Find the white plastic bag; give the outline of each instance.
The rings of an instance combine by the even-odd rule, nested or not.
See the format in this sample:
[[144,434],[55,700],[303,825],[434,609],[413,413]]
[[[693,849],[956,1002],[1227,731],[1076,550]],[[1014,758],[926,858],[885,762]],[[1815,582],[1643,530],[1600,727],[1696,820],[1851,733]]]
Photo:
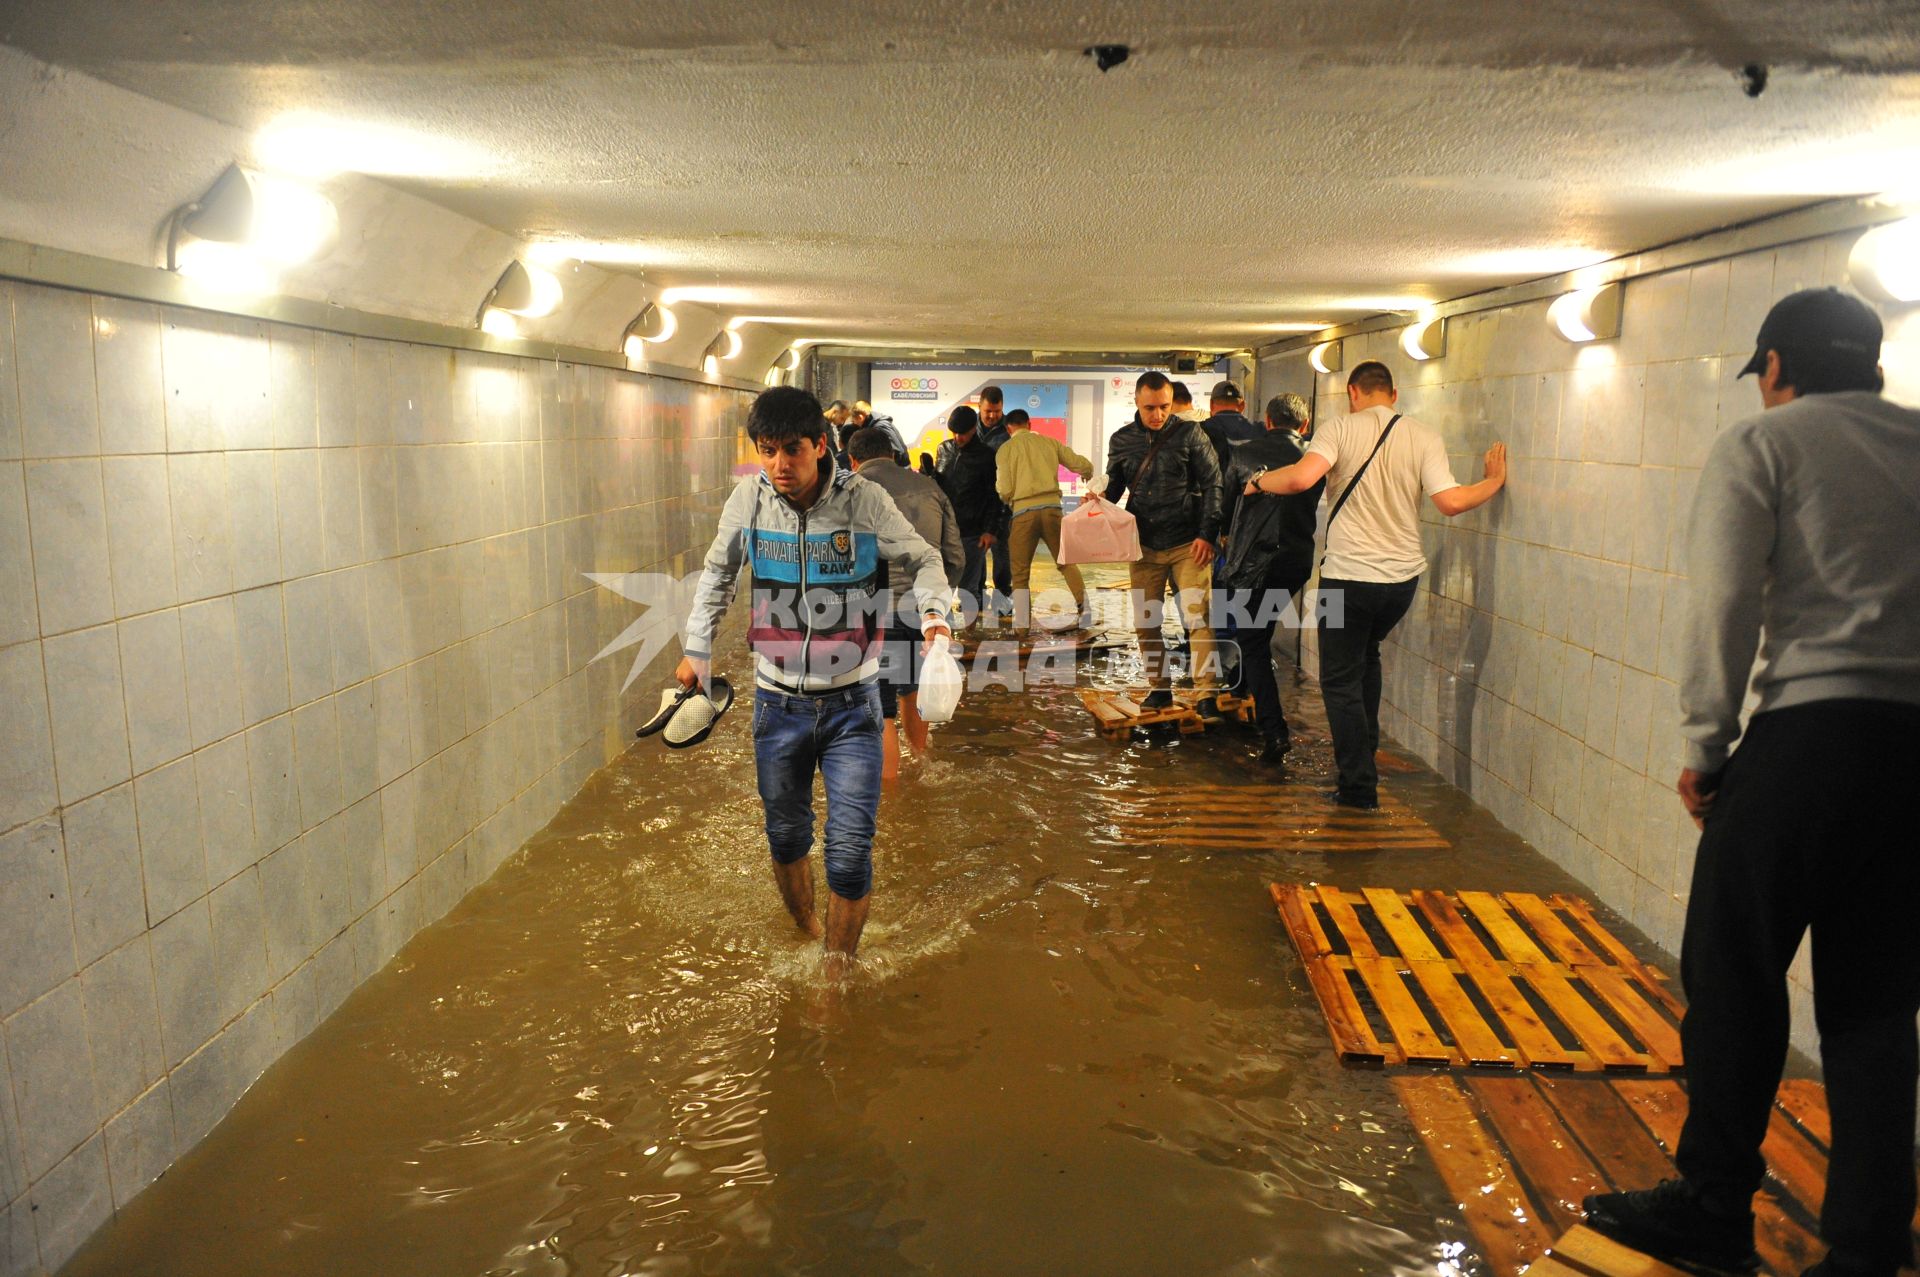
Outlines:
[[917,701],[918,714],[929,723],[944,723],[951,720],[960,699],[964,681],[964,673],[958,661],[952,654],[948,637],[944,634],[936,637],[922,663]]
[[1142,557],[1135,517],[1120,507],[1090,495],[1077,508],[1062,518],[1059,562],[1063,565],[1086,563],[1129,562],[1137,561]]

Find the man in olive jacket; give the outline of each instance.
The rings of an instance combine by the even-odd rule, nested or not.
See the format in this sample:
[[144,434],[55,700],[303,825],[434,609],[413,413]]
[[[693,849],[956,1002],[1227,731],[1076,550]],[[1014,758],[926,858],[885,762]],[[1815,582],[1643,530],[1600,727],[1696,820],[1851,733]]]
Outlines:
[[1220,469],[1207,437],[1195,423],[1172,419],[1172,383],[1164,374],[1151,370],[1136,380],[1136,417],[1110,440],[1105,500],[1116,502],[1126,495],[1126,509],[1137,519],[1143,557],[1130,565],[1134,623],[1152,690],[1143,705],[1147,708],[1165,708],[1173,699],[1158,615],[1170,580],[1190,643],[1194,685],[1202,695],[1196,707],[1204,719],[1219,721],[1214,695],[1218,685],[1218,664],[1210,621],[1211,567],[1219,534],[1222,498]]

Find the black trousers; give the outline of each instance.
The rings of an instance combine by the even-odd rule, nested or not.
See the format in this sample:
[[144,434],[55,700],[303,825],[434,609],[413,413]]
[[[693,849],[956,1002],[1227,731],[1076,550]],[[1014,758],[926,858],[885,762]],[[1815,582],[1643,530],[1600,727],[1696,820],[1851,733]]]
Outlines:
[[1821,1233],[1835,1251],[1857,1262],[1888,1267],[1911,1264],[1915,1177],[1916,1012],[1920,1012],[1920,948],[1914,933],[1915,901],[1920,898],[1920,850],[1906,788],[1920,772],[1920,707],[1868,700],[1833,700],[1769,712],[1754,717],[1729,763],[1699,843],[1683,937],[1682,978],[1689,1006],[1681,1028],[1691,1102],[1675,1161],[1712,1206],[1746,1210],[1765,1170],[1760,1150],[1789,1043],[1788,969],[1803,935],[1811,929],[1815,1009],[1833,1132]]
[[1378,719],[1381,694],[1380,644],[1411,607],[1419,577],[1394,584],[1323,578],[1318,586],[1321,593],[1339,589],[1345,595],[1341,625],[1331,625],[1324,609],[1319,625],[1320,679],[1338,770],[1338,791],[1344,800],[1356,802],[1376,801],[1378,780],[1375,762],[1379,736]]
[[[1240,651],[1240,688],[1254,700],[1257,727],[1269,742],[1288,742],[1291,730],[1284,714],[1272,657],[1272,642],[1282,622],[1277,616],[1259,625],[1237,630],[1232,637]],[[1297,599],[1306,579],[1269,581],[1265,588],[1269,598],[1256,600],[1254,615],[1258,619],[1267,610],[1269,599],[1277,606],[1279,593],[1283,593],[1290,600]]]

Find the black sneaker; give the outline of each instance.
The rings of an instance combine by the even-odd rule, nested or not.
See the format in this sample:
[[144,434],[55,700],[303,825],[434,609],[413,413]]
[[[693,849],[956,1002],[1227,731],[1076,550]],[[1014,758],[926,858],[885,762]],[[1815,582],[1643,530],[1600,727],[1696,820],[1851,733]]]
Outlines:
[[1588,1226],[1613,1240],[1649,1256],[1697,1273],[1749,1273],[1757,1271],[1761,1262],[1753,1246],[1754,1219],[1750,1211],[1736,1218],[1709,1212],[1700,1202],[1695,1188],[1684,1180],[1668,1180],[1651,1189],[1588,1196],[1582,1204]]
[[1291,747],[1290,739],[1274,738],[1266,741],[1256,760],[1259,764],[1267,766],[1281,766]]
[[1212,696],[1207,696],[1200,699],[1195,706],[1195,710],[1202,721],[1208,724],[1220,724],[1226,722],[1226,716],[1218,707],[1216,698]]
[[1357,795],[1336,789],[1327,792],[1327,797],[1338,806],[1370,810],[1378,809],[1379,803],[1377,795]]
[[1170,709],[1174,703],[1173,693],[1166,689],[1154,689],[1140,703],[1142,710],[1147,711]]

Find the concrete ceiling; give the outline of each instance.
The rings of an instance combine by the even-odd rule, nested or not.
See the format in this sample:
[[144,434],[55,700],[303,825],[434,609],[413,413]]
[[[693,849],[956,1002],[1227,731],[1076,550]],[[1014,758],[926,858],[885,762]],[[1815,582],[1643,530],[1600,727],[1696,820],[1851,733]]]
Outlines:
[[[1204,5],[1132,0],[1074,7],[1020,0],[887,0],[769,5],[571,0],[286,0],[12,0],[0,10],[0,42],[248,131],[267,131],[261,157],[286,159],[271,130],[295,118],[295,161],[346,137],[349,162],[513,235],[613,244],[583,252],[729,314],[776,317],[797,336],[866,343],[1105,350],[1225,349],[1550,273],[1831,196],[1874,193],[1920,173],[1920,5],[1859,0],[1632,0],[1490,4],[1477,0],[1214,0]],[[1131,59],[1103,75],[1081,50],[1106,41],[1132,45]],[[1770,68],[1765,92],[1748,97],[1738,72],[1751,62]]]

